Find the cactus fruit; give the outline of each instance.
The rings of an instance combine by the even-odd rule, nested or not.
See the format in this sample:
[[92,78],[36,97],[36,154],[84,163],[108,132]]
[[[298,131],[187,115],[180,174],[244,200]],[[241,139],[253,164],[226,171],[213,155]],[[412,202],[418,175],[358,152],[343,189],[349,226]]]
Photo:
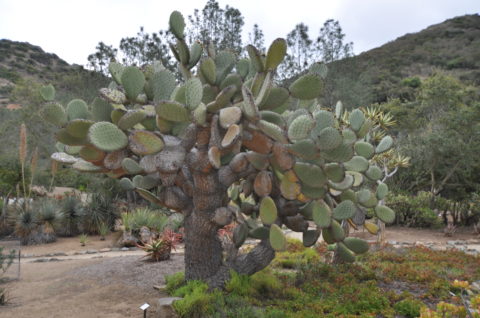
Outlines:
[[128,139],[126,135],[115,125],[111,123],[107,122],[98,122],[90,126],[88,133],[88,137],[91,143],[96,147],[101,150],[108,151],[115,151],[126,147],[128,143]]

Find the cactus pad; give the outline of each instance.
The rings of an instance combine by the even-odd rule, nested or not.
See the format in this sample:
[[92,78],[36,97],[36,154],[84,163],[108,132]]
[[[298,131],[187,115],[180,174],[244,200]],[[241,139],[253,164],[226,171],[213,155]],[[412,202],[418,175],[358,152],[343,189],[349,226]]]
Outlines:
[[76,162],[74,163],[72,167],[77,170],[83,172],[102,172],[103,170],[103,168],[95,165],[91,163],[80,159]]
[[314,99],[319,96],[322,91],[323,86],[321,79],[317,75],[313,74],[307,74],[302,76],[290,85],[289,90],[292,96],[299,99],[304,100]]
[[311,160],[316,158],[319,154],[319,152],[317,146],[311,140],[307,139],[296,142],[296,143],[292,144],[289,144],[285,145],[286,148],[288,152],[294,155],[304,159]]
[[[290,125],[289,124],[288,135],[289,139],[293,141],[304,139],[309,135],[310,131],[313,127],[315,124],[312,118],[308,115],[301,115],[294,119]],[[341,143],[341,138],[340,141]]]
[[379,230],[378,226],[376,224],[368,222],[365,222],[363,225],[363,226],[369,233],[373,235],[377,235]]
[[377,166],[371,165],[365,173],[366,176],[370,179],[374,181],[381,179],[383,174],[381,169]]
[[336,206],[333,211],[333,217],[337,220],[343,220],[351,218],[355,215],[356,210],[356,206],[355,205],[352,201],[348,200],[344,201],[343,201]]
[[93,118],[96,121],[110,121],[111,119],[111,113],[113,109],[113,108],[110,103],[100,98],[95,98],[91,105]]
[[282,62],[285,56],[287,48],[287,45],[285,39],[279,38],[277,38],[277,39],[273,41],[268,50],[266,59],[265,64],[266,69],[268,70],[272,70],[276,69],[278,65]]
[[124,69],[124,66],[121,64],[117,62],[111,62],[108,67],[110,73],[117,84],[121,84],[121,76]]
[[221,142],[221,146],[224,148],[228,148],[229,147],[239,138],[241,133],[241,129],[239,125],[233,124],[227,130]]
[[187,81],[185,86],[186,88],[186,102],[187,108],[191,109],[192,110],[194,109],[201,103],[203,95],[203,87],[201,82],[198,78],[194,77],[193,77],[188,80]]
[[312,216],[313,220],[318,227],[321,228],[327,228],[331,226],[332,220],[332,212],[329,206],[322,200],[317,200],[312,202]]
[[340,146],[342,143],[343,138],[342,137],[338,130],[332,127],[328,127],[326,128],[325,128],[320,132],[318,136],[317,143],[319,146],[321,151],[325,151],[334,149]]
[[42,98],[46,101],[53,101],[55,98],[55,89],[53,85],[51,84],[43,86],[42,86],[39,91]]
[[88,131],[90,127],[94,122],[89,120],[80,119],[76,119],[69,122],[66,127],[67,132],[72,136],[78,138],[85,139],[87,136]]
[[314,187],[322,187],[327,181],[326,175],[321,168],[315,165],[306,163],[297,162],[294,167],[294,170],[296,174],[301,181],[309,186]]
[[272,123],[268,122],[264,120],[260,120],[257,124],[258,128],[268,136],[277,141],[281,143],[286,143],[288,142],[284,134],[282,129],[276,125]]
[[46,103],[41,112],[41,117],[50,123],[60,127],[64,125],[67,121],[67,115],[62,105],[58,103],[54,102],[49,102],[51,103]]
[[376,153],[379,154],[387,151],[391,148],[393,144],[393,140],[391,136],[387,136],[383,137],[379,144],[377,146],[375,150]]
[[88,119],[90,116],[87,105],[83,100],[79,99],[74,99],[67,104],[66,111],[69,120],[80,119]]
[[344,262],[351,263],[355,262],[355,256],[353,253],[344,243],[340,242],[337,244],[336,253],[337,251],[338,255]]
[[122,178],[119,182],[120,187],[125,190],[128,191],[133,190],[135,189],[135,185],[132,183],[130,179],[126,178]]
[[297,198],[297,197],[301,192],[301,188],[299,184],[295,182],[291,181],[286,177],[284,177],[280,184],[280,190],[283,197],[289,200],[293,200]]
[[395,221],[395,212],[386,206],[385,206],[380,205],[375,208],[375,213],[378,218],[385,223],[391,223]]
[[86,138],[81,138],[75,137],[71,135],[67,132],[66,128],[64,128],[57,131],[56,136],[57,141],[61,142],[65,145],[74,146],[78,146],[86,144],[88,142]]
[[86,145],[84,146],[83,146],[79,153],[80,157],[86,161],[93,162],[98,162],[103,161],[104,158],[106,154],[102,151],[98,149],[91,145]]
[[269,237],[270,244],[275,251],[283,251],[286,249],[287,245],[287,241],[281,229],[278,225],[274,224],[272,224],[270,228],[270,232]]
[[355,143],[354,148],[356,153],[361,156],[367,159],[368,159],[372,158],[375,153],[375,149],[374,148],[370,143],[362,141],[359,141]]
[[107,122],[97,122],[91,126],[88,133],[88,137],[91,143],[97,148],[104,151],[115,151],[126,147],[128,143],[128,139],[126,135],[115,125],[111,123]]
[[212,58],[208,57],[201,62],[200,67],[200,72],[203,77],[210,85],[215,85],[216,79],[216,68],[214,60]]
[[162,150],[164,146],[164,143],[162,139],[154,133],[149,131],[139,130],[135,130],[129,137],[129,147],[133,153],[142,156],[156,153]]
[[233,107],[222,108],[220,111],[219,116],[219,122],[222,127],[226,129],[231,126],[231,125],[236,124],[240,121],[242,113],[240,108],[235,106],[231,106]]
[[340,164],[336,163],[330,163],[325,165],[325,171],[328,178],[333,182],[341,182],[345,177],[345,172],[343,168]]
[[56,152],[51,155],[51,159],[58,162],[65,164],[73,164],[79,160],[73,156],[70,155],[63,152]]
[[361,128],[365,121],[365,117],[364,113],[360,110],[358,109],[354,109],[350,114],[349,119],[351,128],[355,131],[359,131]]
[[380,200],[384,199],[388,193],[388,187],[385,183],[381,183],[377,186],[376,195],[377,199]]
[[355,181],[353,176],[350,174],[346,174],[344,179],[340,182],[336,183],[331,181],[329,181],[329,186],[334,189],[340,191],[344,191],[350,189],[353,185],[354,181]]
[[178,11],[173,11],[170,16],[169,20],[169,24],[170,30],[174,35],[177,39],[183,39],[184,37],[185,22],[182,14]]
[[175,122],[185,122],[189,121],[189,117],[187,109],[181,104],[177,102],[167,101],[161,101],[156,107],[156,111],[159,116],[167,120]]
[[354,156],[352,159],[344,163],[344,165],[347,170],[359,172],[364,172],[368,170],[369,164],[368,160],[366,159],[362,156]]
[[321,231],[319,230],[308,230],[304,232],[303,233],[302,237],[303,245],[306,247],[310,247],[314,245],[318,240],[321,234]]
[[269,225],[274,223],[277,218],[277,208],[273,199],[268,196],[265,197],[261,199],[259,211],[260,211],[260,218],[264,224],[265,224]]
[[126,96],[132,101],[136,99],[138,95],[142,92],[145,84],[145,77],[143,73],[137,67],[133,66],[129,66],[124,69],[121,76],[121,81],[125,91]]
[[162,100],[168,100],[172,94],[176,86],[176,82],[174,74],[167,70],[162,70],[155,73],[149,81],[153,92],[154,98],[153,97],[154,102],[158,102]]

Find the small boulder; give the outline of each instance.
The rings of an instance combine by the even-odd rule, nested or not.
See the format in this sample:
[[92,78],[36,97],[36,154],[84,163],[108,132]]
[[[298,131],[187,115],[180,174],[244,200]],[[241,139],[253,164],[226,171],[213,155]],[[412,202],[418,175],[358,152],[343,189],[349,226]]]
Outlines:
[[164,298],[160,298],[157,303],[157,317],[160,318],[175,318],[179,317],[175,312],[172,305],[174,301],[182,299],[183,298],[175,297],[166,297]]

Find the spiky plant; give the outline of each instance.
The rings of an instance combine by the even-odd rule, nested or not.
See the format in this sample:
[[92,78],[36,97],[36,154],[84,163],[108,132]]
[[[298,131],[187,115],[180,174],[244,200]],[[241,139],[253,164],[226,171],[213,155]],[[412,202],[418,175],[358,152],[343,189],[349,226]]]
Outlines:
[[145,256],[156,262],[170,259],[172,249],[176,250],[176,246],[177,246],[180,240],[179,234],[169,229],[166,229],[159,238],[149,243],[145,243],[142,245],[136,245],[147,253]]
[[88,235],[86,234],[81,234],[79,237],[79,241],[81,245],[81,246],[85,246],[88,241]]
[[38,224],[36,222],[35,214],[32,209],[26,208],[28,209],[22,209],[18,215],[16,220],[15,227],[15,233],[17,237],[19,237],[22,245],[26,245],[30,244],[35,243],[34,235],[37,233]]
[[103,222],[101,223],[100,223],[98,228],[98,232],[100,235],[100,240],[102,240],[103,241],[110,231],[110,227],[105,223]]
[[[346,239],[342,224],[352,223],[376,234],[376,224],[365,222],[366,210],[372,208],[377,218],[390,223],[396,218],[393,211],[380,203],[389,189],[380,182],[385,172],[369,159],[393,147],[393,139],[387,135],[376,143],[368,138],[374,124],[361,109],[352,110],[347,120],[343,120],[344,106],[340,103],[333,109],[325,109],[317,102],[323,89],[326,66],[317,62],[287,88],[277,86],[274,78],[277,67],[285,57],[287,41],[277,38],[264,53],[251,45],[247,46],[248,58],[238,59],[229,51],[217,52],[210,44],[206,50],[198,41],[188,45],[184,34],[185,22],[179,11],[170,15],[170,30],[177,40],[170,45],[183,77],[181,82],[158,62],[139,68],[112,62],[109,67],[113,81],[90,105],[76,98],[64,106],[49,99],[42,111],[44,118],[60,128],[56,135],[58,141],[67,145],[80,147],[77,154],[55,153],[51,158],[83,172],[104,173],[119,180],[124,189],[133,191],[154,204],[163,206],[185,215],[185,280],[205,280],[212,287],[222,287],[231,270],[250,275],[265,268],[275,256],[275,251],[285,250],[286,242],[282,227],[303,233],[304,246],[313,246],[321,235],[330,244],[334,244],[339,257],[348,262],[355,262],[355,256],[368,251],[368,243],[358,239]],[[230,223],[235,225],[232,238],[233,242],[226,258],[217,231]],[[239,249],[249,237],[259,240],[257,245],[245,255]],[[283,113],[291,106],[300,106],[297,110]]]
[[84,209],[80,200],[77,196],[70,195],[72,196],[67,196],[61,200],[60,205],[60,211],[62,215],[62,220],[58,230],[58,234],[64,236],[73,236],[79,234],[79,225],[84,213]]
[[100,193],[93,193],[90,197],[89,203],[87,205],[84,209],[82,219],[82,228],[84,232],[91,234],[99,234],[99,229],[101,224],[105,224],[109,229],[113,227],[115,220],[118,216],[115,206],[110,198]]

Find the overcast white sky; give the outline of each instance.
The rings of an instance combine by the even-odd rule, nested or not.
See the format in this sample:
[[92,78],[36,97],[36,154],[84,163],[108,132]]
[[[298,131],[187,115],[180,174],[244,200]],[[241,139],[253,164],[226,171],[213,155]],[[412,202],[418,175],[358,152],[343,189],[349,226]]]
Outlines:
[[[133,36],[138,32],[140,26],[144,26],[146,32],[155,32],[167,28],[169,14],[174,10],[179,10],[185,17],[193,13],[194,8],[202,9],[207,0],[81,0],[0,0],[0,37],[18,41],[26,41],[40,46],[47,52],[54,53],[69,63],[86,64],[88,54],[95,52],[95,47],[99,41],[117,46],[122,37]],[[276,0],[218,0],[221,7],[229,5],[239,9],[245,18],[244,41],[248,39],[247,35],[254,23],[258,24],[265,33],[267,46],[275,37],[284,37],[298,22],[305,22],[310,28],[310,37],[316,37],[325,20],[331,18],[339,20],[348,41],[354,42],[354,50],[356,54],[379,46],[407,33],[417,32],[430,25],[439,23],[452,17],[480,12],[480,0],[313,0],[293,0],[288,1]]]

